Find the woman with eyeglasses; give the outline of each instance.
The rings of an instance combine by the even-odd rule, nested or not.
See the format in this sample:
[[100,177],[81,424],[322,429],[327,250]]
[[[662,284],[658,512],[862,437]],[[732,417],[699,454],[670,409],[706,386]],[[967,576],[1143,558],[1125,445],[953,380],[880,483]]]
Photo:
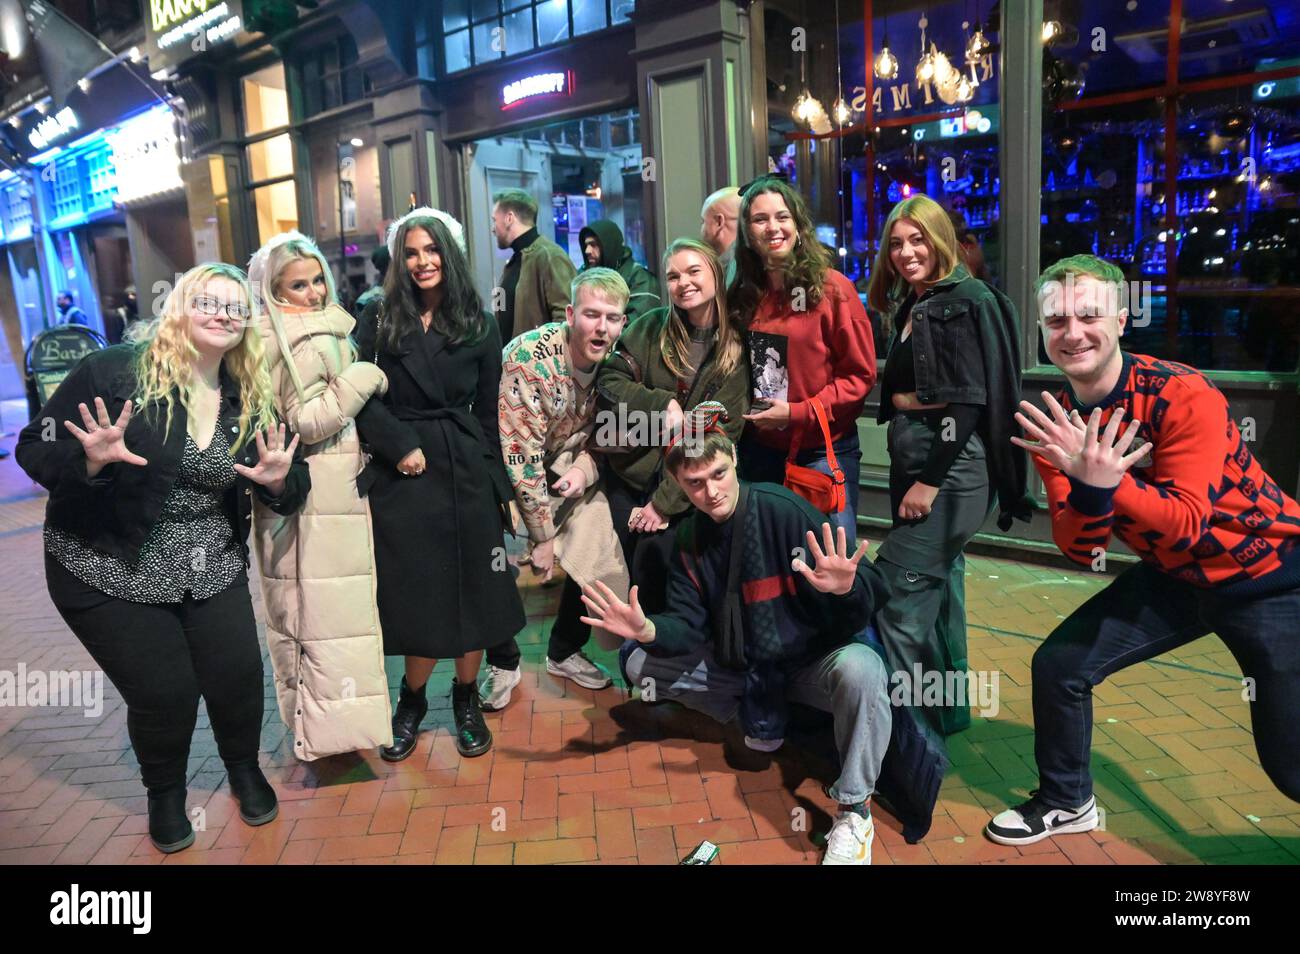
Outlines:
[[307,498],[311,477],[277,418],[260,335],[248,332],[251,293],[243,271],[225,264],[205,264],[187,271],[165,299],[159,316],[131,342],[93,353],[78,364],[20,436],[15,454],[23,469],[50,492],[44,534],[47,587],[56,609],[124,698],[130,738],[148,796],[148,835],[159,850],[167,854],[190,846],[195,836],[186,812],[187,761],[201,697],[204,701],[242,821],[262,825],[278,814],[277,796],[257,764],[263,709],[263,670],[246,569],[253,497],[282,515],[296,512]]
[[369,503],[357,490],[357,478],[365,464],[354,419],[371,396],[385,393],[388,378],[374,363],[358,360],[349,337],[356,322],[337,302],[332,275],[319,248],[297,231],[276,236],[254,254],[249,266],[258,330],[263,338],[278,413],[301,438],[314,490],[300,513],[284,518],[261,506],[255,507],[254,540],[261,571],[267,636],[281,718],[294,735],[293,752],[302,761],[391,744],[389,695],[376,598],[375,552]]

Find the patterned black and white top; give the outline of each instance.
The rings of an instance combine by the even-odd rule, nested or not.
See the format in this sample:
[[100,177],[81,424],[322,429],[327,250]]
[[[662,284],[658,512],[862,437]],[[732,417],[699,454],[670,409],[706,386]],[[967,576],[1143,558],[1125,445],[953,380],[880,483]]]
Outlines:
[[48,525],[44,529],[45,549],[68,571],[88,585],[112,597],[139,603],[175,603],[183,601],[187,592],[195,599],[207,599],[233,584],[245,570],[241,549],[223,506],[223,496],[236,478],[228,443],[219,423],[207,448],[201,451],[188,433],[176,481],[164,501],[160,516],[141,549],[137,560],[133,565],[93,548],[74,535]]

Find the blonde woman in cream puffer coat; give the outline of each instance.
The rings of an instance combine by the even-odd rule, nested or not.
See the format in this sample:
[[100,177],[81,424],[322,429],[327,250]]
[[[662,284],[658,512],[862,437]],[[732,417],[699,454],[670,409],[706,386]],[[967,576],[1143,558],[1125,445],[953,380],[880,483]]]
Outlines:
[[373,363],[357,361],[349,339],[355,321],[337,302],[329,267],[314,242],[293,231],[274,238],[254,255],[249,270],[257,302],[256,323],[263,337],[279,414],[300,437],[312,478],[312,492],[300,513],[286,519],[261,506],[255,507],[254,539],[262,575],[267,637],[281,717],[293,734],[293,754],[303,761],[391,744],[391,712],[376,599],[374,550],[368,501],[358,496],[356,479],[365,464],[353,419],[369,397],[385,393],[388,379]]

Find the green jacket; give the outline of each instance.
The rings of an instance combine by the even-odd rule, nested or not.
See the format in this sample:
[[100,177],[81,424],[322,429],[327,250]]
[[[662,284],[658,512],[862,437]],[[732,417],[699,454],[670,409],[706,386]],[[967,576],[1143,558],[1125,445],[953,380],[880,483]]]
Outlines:
[[[626,247],[623,234],[615,222],[603,219],[594,221],[580,231],[579,238],[581,244],[591,234],[600,243],[602,256],[599,266],[614,269],[623,277],[629,288],[630,297],[625,314],[629,324],[641,316],[660,306],[658,283],[653,273],[633,260],[631,250]],[[592,267],[584,265],[582,272]]]
[[[602,399],[591,448],[612,447],[607,459],[617,474],[629,484],[643,490],[654,490],[650,501],[664,518],[690,510],[690,500],[662,466],[663,455],[659,434],[649,434],[647,424],[641,427],[646,438],[630,449],[621,452],[613,438],[619,431],[620,409],[634,432],[639,420],[660,421],[651,415],[664,412],[678,393],[678,379],[665,364],[657,342],[666,322],[672,319],[670,306],[651,311],[628,325],[617,341],[616,349],[602,365],[596,384]],[[728,410],[729,420],[722,428],[733,441],[738,441],[750,406],[751,395],[748,360],[744,350],[735,370],[724,376],[717,367],[715,345],[708,353],[681,407],[687,412],[706,400],[720,401]],[[640,372],[640,384],[636,380],[637,368]]]
[[542,235],[523,250],[518,281],[516,288],[511,336],[515,337],[546,324],[566,320],[566,307],[570,302],[570,284],[577,271],[567,253],[555,243]]

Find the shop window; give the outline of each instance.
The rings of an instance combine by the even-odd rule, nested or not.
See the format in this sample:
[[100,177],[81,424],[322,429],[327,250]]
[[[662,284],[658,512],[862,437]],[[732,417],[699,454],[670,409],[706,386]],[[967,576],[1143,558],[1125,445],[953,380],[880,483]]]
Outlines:
[[504,43],[506,55],[514,55],[532,49],[536,46],[533,29],[533,7],[526,6],[521,9],[508,12],[503,18],[504,30]]
[[307,51],[300,59],[303,81],[302,91],[304,115],[308,117],[360,100],[370,89],[370,78],[356,67],[358,55],[355,39],[349,34],[343,34],[330,42]]
[[50,197],[54,221],[82,214],[82,200],[80,176],[78,166],[78,156],[74,154],[65,154],[54,161],[54,170],[50,185]]
[[573,32],[575,36],[603,29],[608,25],[606,5],[606,0],[571,0],[573,24]]
[[445,73],[452,73],[483,63],[567,41],[571,37],[604,29],[613,24],[627,22],[635,5],[631,0],[564,0],[444,0],[440,18],[430,17],[432,32],[427,35],[417,27],[416,44],[417,65],[422,75],[434,75],[433,52],[438,41],[442,44]]
[[[1123,8],[1090,7],[1077,24],[1067,18],[1076,5],[1050,0],[1044,11],[1063,39],[1046,45],[1043,186],[1040,268],[1069,254],[1093,253],[1117,264],[1128,276],[1130,317],[1124,347],[1212,370],[1295,372],[1300,364],[1300,100],[1300,77],[1219,86],[1166,86],[1166,59],[1169,48],[1169,4],[1148,2]],[[1184,0],[1179,47],[1179,83],[1216,79],[1207,72],[1233,74],[1277,67],[1278,38],[1290,37],[1300,22],[1261,7]],[[1108,52],[1099,56],[1088,40],[1095,35],[1105,38]],[[1177,139],[1166,144],[1166,130],[1171,122]],[[1039,343],[1039,363],[1048,363]]]
[[569,8],[568,0],[542,0],[536,6],[538,46],[546,46],[569,39]]
[[[988,22],[993,3],[923,3],[916,0],[890,4],[842,0],[833,5],[806,0],[769,8],[765,16],[770,166],[785,174],[809,204],[819,238],[837,255],[838,267],[865,292],[884,221],[899,200],[924,192],[949,209],[968,235],[974,263],[995,283],[1000,279],[999,57],[989,49],[968,58],[967,51],[978,26],[992,50],[998,41],[995,22]],[[939,78],[917,85],[917,64],[932,47],[949,63]],[[896,63],[894,75],[872,75],[873,96],[867,94],[866,77],[887,44]],[[871,50],[866,49],[864,12],[871,17]],[[796,27],[806,31],[802,50],[791,42]],[[883,353],[885,341],[878,337],[877,353]]]
[[502,35],[500,31],[500,21],[495,19],[476,24],[472,30],[472,40],[474,59],[475,64],[501,58],[504,54]]
[[291,180],[287,180],[252,189],[258,226],[259,244],[264,243],[274,236],[298,228],[298,216],[295,183]]
[[29,236],[31,231],[32,215],[31,196],[27,183],[20,180],[6,186],[0,196],[0,213],[3,217],[3,230],[7,239],[11,241]]
[[288,99],[286,90],[283,63],[276,63],[242,78],[244,134],[251,135],[286,126],[290,123]]
[[250,176],[251,181],[259,181],[292,175],[294,170],[292,142],[289,134],[285,133],[275,137],[250,144],[247,148]]
[[467,27],[470,21],[469,14],[470,0],[444,0],[442,7],[442,30],[450,32]]
[[447,35],[444,44],[446,63],[446,71],[450,73],[458,70],[465,69],[472,65],[470,45],[470,30],[463,30],[456,33]]
[[116,194],[116,180],[110,147],[105,143],[102,147],[87,152],[83,158],[87,185],[86,209],[88,213],[98,211],[112,207]]
[[1249,73],[1273,68],[1300,64],[1300,9],[1293,3],[1233,3],[1222,0],[1183,0],[1183,21],[1179,44],[1179,78],[1183,81],[1207,77]]

